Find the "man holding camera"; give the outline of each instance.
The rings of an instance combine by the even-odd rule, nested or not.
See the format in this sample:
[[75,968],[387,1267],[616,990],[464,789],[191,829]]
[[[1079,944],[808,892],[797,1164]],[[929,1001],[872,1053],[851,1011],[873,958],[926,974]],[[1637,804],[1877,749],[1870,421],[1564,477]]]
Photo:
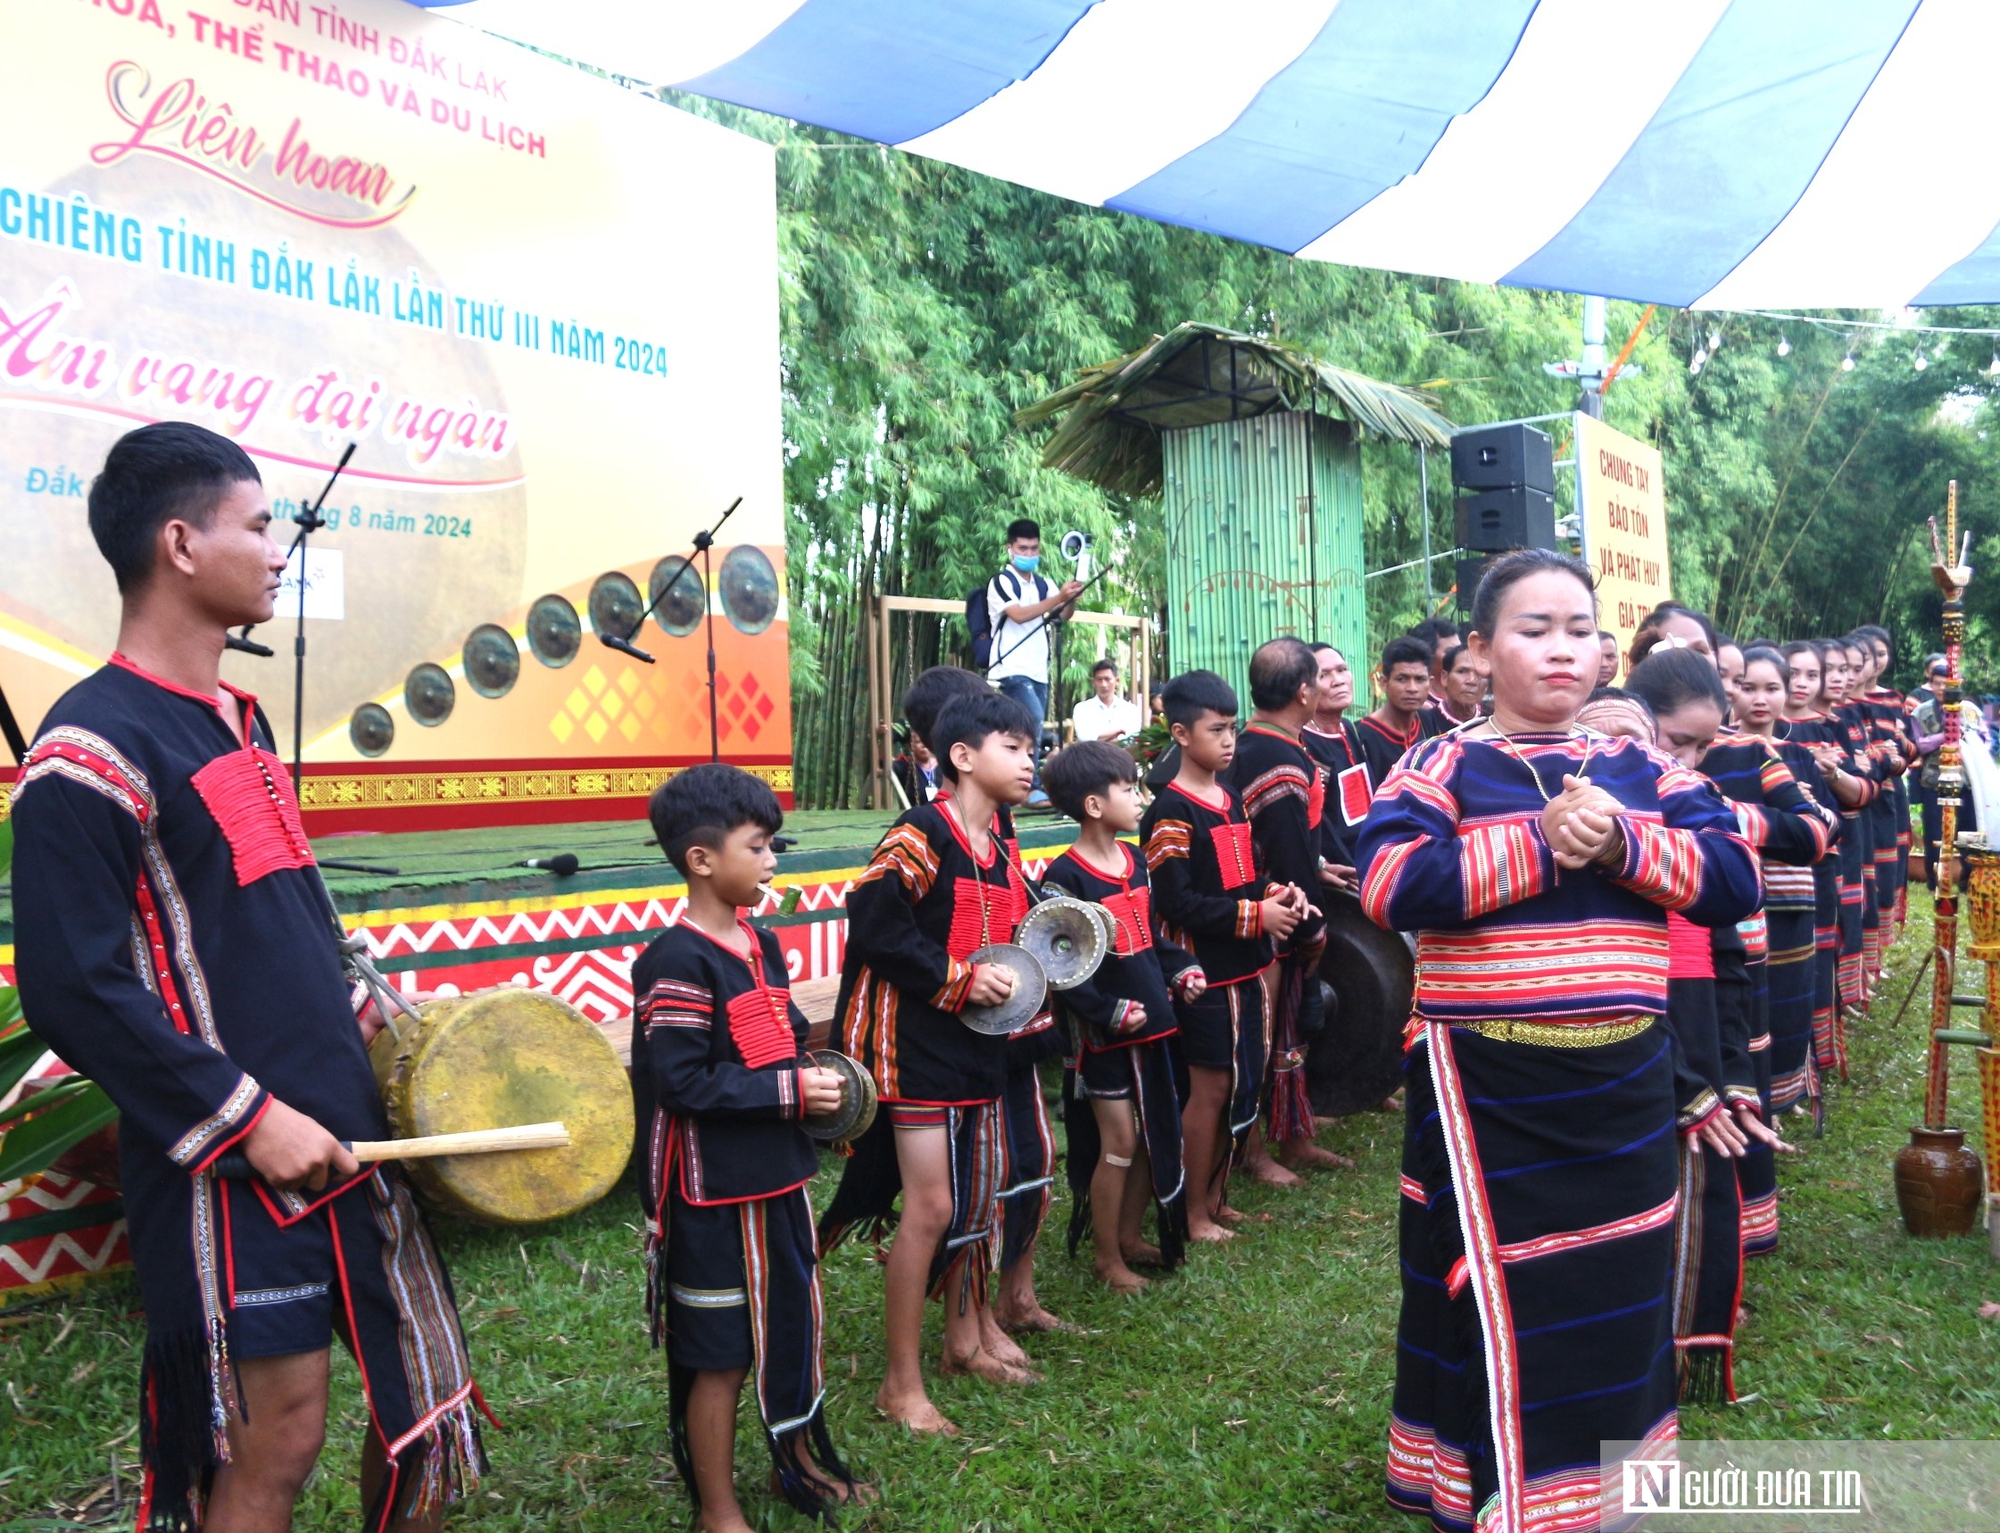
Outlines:
[[1059,620],[1083,589],[1083,581],[1072,579],[1056,587],[1038,573],[1041,551],[1040,526],[1035,520],[1020,517],[1007,527],[1007,565],[987,584],[993,658],[987,672],[988,680],[1006,695],[1023,704],[1037,721],[1036,773],[1028,804],[1039,808],[1049,802],[1040,785],[1040,725],[1046,719],[1050,688],[1050,624]]

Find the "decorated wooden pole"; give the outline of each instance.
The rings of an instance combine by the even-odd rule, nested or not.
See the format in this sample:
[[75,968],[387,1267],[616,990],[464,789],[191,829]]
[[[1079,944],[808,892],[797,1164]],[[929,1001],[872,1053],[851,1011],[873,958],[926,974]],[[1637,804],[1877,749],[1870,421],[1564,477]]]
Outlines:
[[1957,816],[1964,779],[1960,750],[1961,653],[1964,635],[1963,592],[1971,573],[1959,540],[1957,481],[1949,483],[1944,537],[1940,545],[1935,518],[1930,523],[1933,558],[1932,574],[1944,597],[1942,629],[1948,672],[1941,697],[1944,738],[1939,753],[1938,789],[1941,825],[1939,871],[1937,887],[1932,1027],[1924,1113],[1924,1125],[1938,1129],[1946,1124],[1949,1044],[1937,1035],[1950,1029],[1957,950],[1958,867]]

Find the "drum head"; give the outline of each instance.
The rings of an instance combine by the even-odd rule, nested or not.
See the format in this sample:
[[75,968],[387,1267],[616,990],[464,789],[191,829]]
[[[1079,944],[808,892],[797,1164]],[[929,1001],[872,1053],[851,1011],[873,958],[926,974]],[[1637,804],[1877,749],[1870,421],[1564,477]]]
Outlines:
[[1342,1116],[1372,1109],[1402,1085],[1402,1031],[1410,1013],[1414,990],[1414,958],[1403,936],[1378,927],[1363,914],[1357,899],[1341,891],[1323,889],[1328,928],[1326,951],[1318,978],[1325,983],[1326,1027],[1309,1045],[1306,1067],[1311,1105],[1317,1115]]
[[1007,1000],[992,1006],[967,1006],[959,1012],[960,1019],[975,1032],[998,1036],[1010,1035],[1023,1027],[1040,1012],[1047,995],[1047,979],[1034,953],[1016,945],[1002,943],[982,947],[970,955],[970,963],[997,965],[1009,968],[1015,975],[1014,990]]
[[409,1161],[403,1167],[414,1187],[436,1208],[488,1225],[521,1225],[559,1218],[588,1206],[615,1186],[629,1158],[634,1140],[634,1114],[629,1079],[609,1039],[571,1007],[546,993],[506,987],[428,1004],[419,1023],[405,1023],[400,1042],[384,1030],[372,1051],[394,1135],[409,1137],[561,1120],[569,1128],[569,1147]]

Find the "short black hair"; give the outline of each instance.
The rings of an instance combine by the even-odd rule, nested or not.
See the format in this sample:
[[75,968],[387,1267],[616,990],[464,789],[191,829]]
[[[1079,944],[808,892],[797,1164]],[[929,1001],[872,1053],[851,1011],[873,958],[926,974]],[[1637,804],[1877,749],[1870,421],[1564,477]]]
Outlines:
[[940,774],[953,783],[957,782],[957,770],[951,760],[951,750],[957,743],[965,743],[976,750],[993,734],[1016,736],[1033,744],[1039,732],[1037,722],[1022,704],[1003,694],[982,688],[977,695],[969,693],[948,700],[935,721],[935,733],[924,737],[938,761]]
[[1081,823],[1084,819],[1084,802],[1090,795],[1106,796],[1114,783],[1137,781],[1140,769],[1131,755],[1117,745],[1097,740],[1080,740],[1062,749],[1045,763],[1042,775],[1043,788],[1061,813]]
[[1405,635],[1389,641],[1385,646],[1380,659],[1380,672],[1385,681],[1397,665],[1419,664],[1428,672],[1432,667],[1433,655],[1431,643],[1413,635]]
[[191,422],[169,421],[138,427],[114,443],[88,494],[88,524],[101,553],[112,569],[119,592],[127,593],[143,585],[153,571],[156,534],[167,521],[178,518],[206,527],[223,497],[235,483],[247,481],[261,483],[260,471],[242,447],[228,438]]
[[1434,650],[1438,641],[1445,638],[1455,639],[1459,637],[1458,624],[1450,618],[1438,616],[1421,621],[1410,629],[1405,636],[1418,639]]
[[1469,646],[1462,642],[1455,644],[1446,651],[1442,661],[1442,669],[1448,673],[1454,668],[1459,657],[1468,652]]
[[1599,628],[1597,636],[1600,642],[1607,639],[1617,642],[1617,635],[1612,631]]
[[1249,665],[1249,685],[1253,706],[1262,709],[1280,709],[1290,705],[1301,687],[1315,686],[1319,666],[1313,651],[1303,640],[1288,635],[1266,641],[1253,653]]
[[1040,541],[1041,531],[1038,521],[1030,518],[1018,518],[1009,523],[1005,539],[1010,544],[1019,540],[1032,538]]
[[1236,693],[1221,676],[1209,670],[1191,670],[1171,678],[1160,694],[1164,713],[1170,725],[1193,726],[1206,711],[1234,719],[1240,711]]
[[1091,668],[1090,674],[1093,678],[1101,672],[1108,670],[1116,674],[1118,670],[1117,662],[1107,657],[1096,661]]
[[1781,648],[1780,641],[1767,637],[1753,637],[1744,644],[1746,655],[1749,649],[1762,648],[1777,650]]
[[740,768],[726,763],[703,763],[680,770],[653,791],[647,813],[658,841],[667,858],[684,877],[688,874],[687,852],[698,845],[715,851],[729,834],[748,823],[774,835],[782,828],[783,812],[769,783]]
[[915,734],[929,745],[938,716],[948,702],[957,697],[985,693],[992,689],[972,671],[952,666],[933,666],[920,673],[902,697],[902,711]]
[[1718,671],[1709,658],[1690,649],[1662,646],[1654,649],[1631,671],[1626,680],[1626,690],[1644,701],[1658,718],[1663,718],[1698,700],[1712,703],[1725,720],[1729,714],[1729,702]]
[[1340,647],[1327,641],[1314,641],[1309,646],[1315,654],[1330,652],[1340,655],[1343,661],[1346,657]]

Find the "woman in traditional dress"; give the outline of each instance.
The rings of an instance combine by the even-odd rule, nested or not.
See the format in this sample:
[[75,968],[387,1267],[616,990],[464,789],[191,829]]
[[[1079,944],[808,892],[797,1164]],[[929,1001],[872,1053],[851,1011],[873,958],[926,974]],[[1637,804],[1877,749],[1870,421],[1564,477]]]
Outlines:
[[1587,566],[1549,550],[1504,555],[1481,581],[1470,642],[1493,683],[1492,718],[1419,745],[1383,785],[1356,844],[1365,911],[1382,926],[1417,934],[1416,1005],[1411,1027],[1400,1240],[1404,1280],[1388,1470],[1389,1500],[1447,1530],[1585,1526],[1599,1508],[1601,1441],[1629,1441],[1644,1455],[1667,1453],[1677,1428],[1671,1287],[1679,1134],[1695,1134],[1732,1156],[1747,1142],[1733,1112],[1688,1070],[1666,1026],[1667,909],[1712,926],[1748,916],[1759,898],[1755,861],[1730,809],[1703,779],[1639,741],[1604,738],[1573,727],[1596,674],[1598,619]]

